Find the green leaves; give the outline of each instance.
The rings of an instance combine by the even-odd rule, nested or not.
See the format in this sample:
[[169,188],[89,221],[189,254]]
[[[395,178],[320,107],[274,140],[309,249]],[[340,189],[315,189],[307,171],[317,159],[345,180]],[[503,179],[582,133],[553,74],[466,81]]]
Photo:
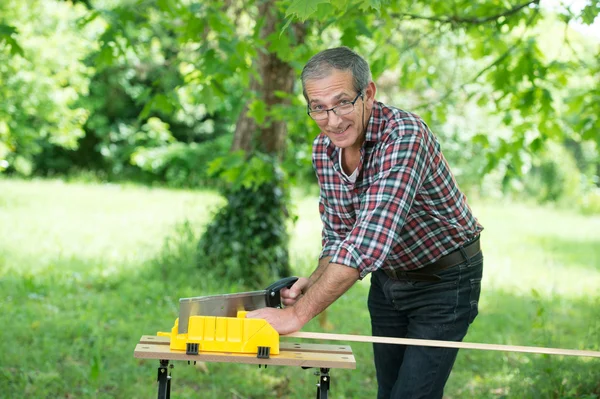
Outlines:
[[146,104],[138,116],[138,120],[145,120],[150,115],[152,111],[158,111],[164,114],[169,114],[173,112],[175,108],[171,99],[165,94],[159,93],[151,98]]
[[329,4],[331,0],[293,0],[289,7],[287,8],[286,13],[286,17],[295,17],[302,21],[304,21],[316,12],[320,4]]
[[[0,99],[0,172],[5,170],[23,175],[30,175],[36,172],[42,152],[49,148],[59,148],[71,150],[77,147],[77,140],[84,135],[83,126],[90,114],[79,102],[89,89],[88,68],[80,62],[88,55],[91,46],[87,28],[80,31],[73,30],[81,16],[82,10],[73,8],[68,3],[29,2],[25,5],[15,0],[4,0],[0,6]],[[10,21],[10,25],[5,24],[4,20]]]
[[240,187],[226,189],[227,205],[220,209],[202,237],[198,246],[201,251],[198,258],[198,266],[205,273],[216,275],[222,280],[240,283],[255,289],[261,289],[279,278],[291,275],[288,258],[287,205],[288,194],[280,179],[275,179],[250,189]]
[[[102,3],[106,9],[86,9],[68,2],[32,2],[34,10],[19,12],[19,0],[5,0],[0,7],[0,90],[7,101],[0,108],[0,168],[35,170],[35,155],[58,146],[75,149],[86,125],[87,155],[98,156],[105,168],[122,173],[127,167],[163,178],[169,163],[177,164],[172,175],[186,176],[181,170],[198,166],[190,161],[197,149],[195,145],[233,134],[238,116],[249,100],[248,114],[261,129],[275,120],[287,122],[286,169],[310,177],[310,145],[319,128],[306,117],[299,83],[291,94],[281,91],[268,107],[259,85],[275,76],[259,76],[258,59],[266,54],[293,67],[297,75],[310,56],[327,47],[347,45],[366,57],[378,86],[378,100],[421,114],[444,141],[444,145],[468,148],[478,160],[463,168],[482,169],[488,156],[491,170],[501,170],[506,161],[523,153],[535,158],[547,140],[558,141],[569,138],[599,142],[598,69],[596,47],[584,45],[585,39],[571,34],[560,56],[552,59],[547,43],[559,48],[563,24],[545,16],[537,3],[521,8],[494,0],[475,2],[465,0],[418,2],[371,0],[273,0],[271,9],[277,16],[274,28],[264,35],[261,30],[266,23],[256,1],[238,2],[222,1],[140,0]],[[226,181],[262,181],[260,161],[250,159],[222,167],[231,169]],[[598,13],[598,0],[591,0],[580,10],[558,10],[564,20],[592,22]],[[150,121],[160,121],[169,127],[146,130]],[[163,137],[168,130],[171,140],[152,140],[142,135]],[[253,172],[244,177],[243,167],[254,163]],[[459,164],[461,153],[457,150],[450,162]],[[28,55],[27,63],[18,54]]]
[[257,288],[268,284],[278,278],[289,275],[288,244],[289,193],[282,170],[276,157],[256,152],[249,157],[242,150],[217,159],[211,163],[211,173],[219,173],[225,182],[223,192],[227,199],[227,205],[217,213],[200,240],[199,247],[202,253],[198,261],[199,269],[215,274],[229,281],[236,281]]
[[250,103],[248,111],[248,116],[252,117],[256,121],[258,125],[262,125],[264,123],[268,113],[265,102],[257,99]]
[[278,168],[276,160],[271,156],[257,152],[249,157],[244,151],[236,151],[216,159],[209,164],[208,172],[210,176],[219,177],[234,190],[239,190],[243,188],[249,190],[254,190],[265,184],[274,180],[281,172]]
[[381,6],[382,0],[364,0],[360,3],[359,8],[360,10],[365,12],[369,12],[375,10],[379,10]]
[[600,12],[600,0],[589,0],[588,4],[582,9],[581,14],[581,19],[584,24],[590,25],[594,22]]
[[267,37],[268,48],[268,52],[276,54],[279,59],[286,62],[293,61],[293,47],[290,38],[289,32],[283,32],[279,33],[273,33]]
[[[361,0],[357,1],[339,0],[292,0],[286,11],[286,17],[291,18],[296,18],[303,22],[310,18],[319,19],[323,16],[315,15],[317,11],[331,10],[332,7],[342,12],[347,11],[358,5],[359,12],[366,12],[379,11],[381,6],[382,0]],[[328,4],[328,8],[322,7],[318,7],[323,4]],[[289,20],[286,25],[289,24]]]
[[10,48],[10,52],[12,56],[19,55],[24,57],[24,52],[22,48],[18,43],[12,36],[18,34],[18,30],[13,26],[8,25],[0,23],[0,45],[5,44]]

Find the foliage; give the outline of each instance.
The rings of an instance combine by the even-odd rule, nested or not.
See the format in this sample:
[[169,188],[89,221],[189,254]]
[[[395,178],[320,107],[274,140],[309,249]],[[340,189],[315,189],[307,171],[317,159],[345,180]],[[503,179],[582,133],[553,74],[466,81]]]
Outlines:
[[[91,55],[89,62],[97,66],[97,72],[93,79],[91,94],[86,103],[92,114],[86,128],[94,143],[93,147],[103,156],[101,167],[116,175],[127,173],[135,176],[137,167],[156,179],[165,181],[172,185],[191,186],[208,182],[202,170],[203,166],[215,156],[222,154],[221,137],[231,131],[231,125],[235,120],[228,116],[231,111],[235,114],[236,98],[225,99],[221,102],[210,102],[215,97],[205,89],[205,83],[194,64],[204,62],[178,35],[173,18],[163,21],[160,8],[150,7],[145,12],[124,5],[109,9],[94,10],[86,24],[98,18],[106,22],[106,28],[98,40],[104,44],[97,53]],[[235,80],[223,78],[218,84],[226,87],[236,85]],[[162,122],[161,133],[152,135],[157,121]],[[218,138],[221,143],[201,144]],[[215,154],[207,156],[208,149],[219,151]],[[192,159],[195,154],[201,157],[197,161]],[[173,166],[167,166],[165,162],[172,162]]]
[[200,143],[190,143],[174,142],[168,145],[149,148],[143,147],[137,147],[131,155],[131,163],[151,174],[153,181],[158,179],[173,187],[201,187],[218,185],[207,166],[208,163],[216,159],[221,155],[226,153],[230,145],[231,139],[229,135],[224,135],[220,138]]
[[15,41],[14,35],[18,32],[16,28],[12,26],[4,24],[0,24],[0,45],[6,45],[10,47],[10,54],[14,56],[15,55],[19,55],[23,56],[24,54],[23,50],[16,40]]
[[[380,98],[423,115],[435,132],[441,132],[442,144],[475,150],[477,160],[474,165],[459,156],[450,157],[451,164],[469,165],[469,180],[481,180],[481,175],[503,169],[506,181],[523,175],[529,168],[531,159],[540,156],[547,142],[563,143],[568,140],[600,144],[598,117],[600,113],[597,89],[600,48],[597,40],[587,40],[564,25],[572,22],[591,24],[599,12],[595,2],[579,10],[567,7],[550,11],[534,1],[511,5],[492,1],[476,4],[466,1],[450,3],[442,1],[411,4],[410,13],[402,2],[360,0],[352,2],[298,0],[289,5],[287,12],[290,17],[310,21],[329,45],[345,44],[360,50],[371,63],[374,75],[380,82]],[[457,121],[462,132],[456,133]]]
[[[207,62],[173,31],[173,18],[163,23],[159,9],[150,6],[145,12],[113,2],[95,2],[96,8],[59,3],[28,0],[24,2],[3,2],[1,15],[16,26],[0,23],[0,53],[9,61],[0,72],[0,83],[7,77],[2,92],[9,99],[0,110],[0,168],[23,174],[56,174],[84,168],[102,171],[111,179],[136,178],[167,180],[169,184],[181,184],[183,175],[196,175],[197,171],[191,169],[180,171],[185,167],[198,168],[198,161],[191,166],[188,153],[198,152],[197,144],[218,138],[231,132],[240,103],[237,97],[217,99],[210,90],[195,65]],[[166,159],[174,160],[181,153],[178,164],[169,174],[158,168],[140,167],[132,157],[152,149],[155,158],[164,152]],[[230,88],[239,84],[234,72],[223,76],[214,86]],[[157,120],[164,123],[161,136],[147,137],[154,129],[148,127]],[[184,151],[157,150],[175,143],[182,143],[174,147],[192,146]],[[68,56],[55,57],[62,49],[69,49]],[[23,58],[14,50],[24,49]],[[45,18],[41,24],[37,20],[42,14]],[[207,145],[215,150],[220,144]]]
[[264,288],[274,280],[291,275],[287,249],[289,237],[287,222],[289,215],[289,194],[283,180],[283,174],[274,157],[258,153],[247,160],[243,152],[235,156],[218,159],[212,163],[212,174],[220,174],[226,183],[223,192],[228,204],[220,209],[206,229],[199,243],[200,255],[198,262],[201,269],[231,281],[256,288]]
[[[0,3],[0,30],[2,34],[0,41],[0,83],[2,100],[0,104],[0,172],[7,169],[23,175],[30,175],[35,168],[32,157],[41,151],[44,146],[49,144],[71,149],[76,147],[78,138],[84,135],[83,126],[89,114],[87,109],[77,106],[77,100],[88,93],[88,68],[79,61],[94,44],[90,39],[91,29],[83,30],[75,29],[76,22],[83,14],[83,9],[53,2],[8,0]],[[7,23],[15,24],[11,28]]]
[[532,197],[538,199],[541,203],[567,201],[571,203],[576,200],[581,192],[582,180],[582,176],[575,163],[573,156],[563,147],[550,143],[543,151],[542,156],[537,159],[534,165],[527,175],[525,182],[525,189]]
[[[273,54],[299,71],[311,55],[323,48],[342,44],[355,48],[370,61],[381,100],[421,114],[439,135],[443,145],[472,149],[477,158],[475,169],[456,152],[447,158],[476,186],[483,173],[504,173],[509,180],[525,173],[548,141],[562,143],[568,140],[599,143],[598,76],[600,69],[599,45],[570,29],[571,23],[591,24],[599,13],[596,1],[578,9],[571,5],[549,10],[536,1],[509,5],[492,0],[475,4],[462,0],[452,6],[443,1],[407,3],[385,0],[357,0],[341,2],[326,0],[283,0],[275,3],[284,17],[278,22],[277,33],[261,38],[260,30],[264,21],[255,1],[240,2],[171,0],[69,2],[3,1],[0,25],[0,49],[4,57],[2,93],[8,99],[0,111],[0,150],[3,168],[24,173],[35,171],[44,174],[67,173],[72,167],[102,170],[111,178],[143,176],[176,185],[186,178],[168,178],[163,167],[151,167],[147,159],[155,158],[157,166],[180,155],[177,170],[192,165],[185,154],[194,153],[199,144],[231,134],[245,102],[250,103],[249,114],[262,126],[281,119],[288,123],[288,149],[282,162],[291,178],[314,179],[310,166],[310,142],[319,131],[304,113],[304,101],[297,87],[293,93],[277,92],[282,103],[268,108],[251,84],[258,79],[255,62],[261,54]],[[157,141],[143,137],[150,117],[165,123],[172,139]],[[301,20],[307,32],[304,44],[296,44],[290,23]],[[49,57],[61,52],[55,44],[68,39],[69,57]],[[61,26],[60,38],[47,26]],[[586,169],[586,180],[599,174]],[[189,169],[174,176],[195,175]],[[59,102],[48,93],[61,93]],[[42,75],[44,79],[25,78]]]

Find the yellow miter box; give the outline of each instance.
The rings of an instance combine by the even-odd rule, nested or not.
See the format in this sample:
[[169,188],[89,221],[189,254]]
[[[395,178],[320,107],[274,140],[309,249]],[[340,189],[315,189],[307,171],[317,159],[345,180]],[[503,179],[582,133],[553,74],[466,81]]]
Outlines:
[[190,316],[188,323],[188,333],[178,334],[178,327],[179,319],[177,319],[170,333],[158,331],[157,336],[170,336],[170,350],[184,351],[188,354],[197,354],[201,352],[229,352],[255,354],[260,358],[268,358],[270,354],[279,354],[279,334],[265,319],[252,319],[246,318],[246,311],[239,311],[236,317]]

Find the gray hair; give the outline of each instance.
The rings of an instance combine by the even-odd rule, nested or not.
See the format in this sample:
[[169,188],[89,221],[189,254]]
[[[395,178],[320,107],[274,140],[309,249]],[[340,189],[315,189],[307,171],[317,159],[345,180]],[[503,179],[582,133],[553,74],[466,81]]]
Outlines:
[[305,85],[307,80],[324,78],[330,75],[334,69],[342,71],[351,71],[353,78],[353,83],[354,87],[357,92],[363,91],[372,80],[371,72],[368,63],[358,54],[347,47],[343,46],[341,47],[333,48],[322,51],[313,56],[304,67],[301,74],[301,78],[304,97],[308,100],[305,89]]

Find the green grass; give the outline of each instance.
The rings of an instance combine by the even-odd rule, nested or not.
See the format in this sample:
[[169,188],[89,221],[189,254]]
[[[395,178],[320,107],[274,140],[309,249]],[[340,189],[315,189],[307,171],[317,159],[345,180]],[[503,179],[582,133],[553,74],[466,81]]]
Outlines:
[[[196,243],[204,225],[222,201],[215,193],[112,185],[65,184],[58,181],[36,181],[0,180],[0,398],[155,398],[157,361],[133,359],[133,350],[140,335],[169,330],[177,315],[178,297],[239,291],[241,287],[199,273],[194,265]],[[467,336],[466,341],[600,350],[600,218],[518,204],[477,202],[471,205],[486,229],[482,241],[486,257],[480,314]],[[600,393],[600,359],[596,359],[469,350],[461,350],[446,390],[446,398],[597,398]],[[173,397],[272,398],[304,398],[314,396],[316,378],[311,371],[280,366],[261,369],[247,365],[213,363],[194,367],[177,361],[173,370]],[[295,202],[299,221],[293,227],[291,258],[298,275],[308,274],[314,266],[320,243],[320,229],[315,196],[298,194]],[[327,326],[314,319],[304,330],[369,335],[369,319],[365,304],[369,281],[365,279],[327,310]],[[351,343],[357,362],[357,370],[333,370],[331,398],[374,398],[376,387],[370,344]]]

